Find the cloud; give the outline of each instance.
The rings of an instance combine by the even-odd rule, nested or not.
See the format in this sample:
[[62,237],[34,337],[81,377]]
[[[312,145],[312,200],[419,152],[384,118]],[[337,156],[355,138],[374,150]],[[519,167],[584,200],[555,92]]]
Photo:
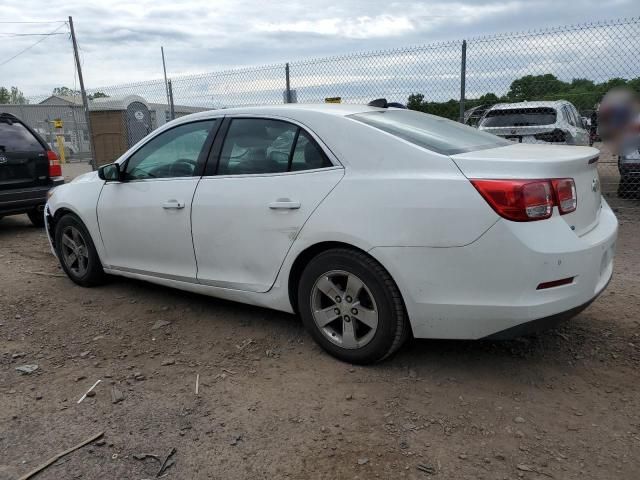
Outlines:
[[[256,65],[279,64],[268,79],[275,102],[283,88],[282,67],[285,61],[298,63],[303,59],[442,42],[507,31],[522,31],[552,25],[570,24],[598,19],[631,16],[637,13],[634,0],[574,0],[568,3],[551,0],[460,0],[456,1],[340,0],[293,1],[289,0],[183,0],[179,2],[166,0],[67,0],[63,5],[45,0],[3,0],[2,20],[21,21],[66,20],[67,13],[73,15],[81,51],[85,83],[90,87],[137,82],[163,77],[159,46],[164,45],[169,75],[173,77]],[[69,36],[61,35],[49,38],[0,68],[0,84],[19,86],[27,95],[46,94],[57,85],[77,86]],[[386,77],[389,70],[400,76],[455,75],[459,68],[454,60],[419,64],[412,70],[400,65],[410,61],[410,53],[396,58],[397,67],[379,60],[356,65],[357,71],[341,73],[345,77],[361,77],[366,70]],[[10,37],[10,41],[0,36],[0,63],[36,41],[35,37]],[[0,30],[33,33],[51,31],[57,24],[0,24]],[[197,94],[198,82],[186,79],[175,84],[189,98]],[[328,74],[320,68],[305,67],[304,81]],[[337,91],[341,72],[331,72],[329,91]],[[398,91],[410,90],[421,84],[404,79]],[[305,84],[299,95],[311,97],[312,87]],[[235,81],[245,80],[249,74],[235,74]],[[546,60],[554,65],[559,57]],[[437,91],[454,90],[443,86]],[[505,46],[494,44],[496,50]],[[497,61],[495,70],[502,69]]]

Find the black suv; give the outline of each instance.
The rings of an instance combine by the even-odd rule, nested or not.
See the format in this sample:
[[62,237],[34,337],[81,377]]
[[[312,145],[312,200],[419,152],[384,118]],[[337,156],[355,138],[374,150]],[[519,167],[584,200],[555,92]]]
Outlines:
[[26,213],[35,226],[42,226],[44,222],[43,211],[47,198],[47,192],[52,188],[64,183],[60,165],[56,154],[48,148],[47,143],[34,131],[30,127],[13,115],[5,113],[0,113],[0,218],[9,215]]

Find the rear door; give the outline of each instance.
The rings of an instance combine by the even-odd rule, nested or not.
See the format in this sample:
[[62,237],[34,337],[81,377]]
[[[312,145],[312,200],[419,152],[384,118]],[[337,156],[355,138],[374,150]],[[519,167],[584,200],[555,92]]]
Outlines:
[[49,167],[45,147],[27,127],[20,122],[8,117],[0,115],[0,190],[5,190],[46,185],[49,179],[48,171]]
[[264,118],[234,118],[225,120],[223,128],[227,130],[224,142],[214,147],[215,154],[207,166],[208,171],[198,185],[192,205],[192,222],[193,240],[200,283],[226,288],[258,292],[264,292],[270,289],[289,249],[309,216],[343,176],[343,168],[332,161],[313,136],[299,125],[286,121]]

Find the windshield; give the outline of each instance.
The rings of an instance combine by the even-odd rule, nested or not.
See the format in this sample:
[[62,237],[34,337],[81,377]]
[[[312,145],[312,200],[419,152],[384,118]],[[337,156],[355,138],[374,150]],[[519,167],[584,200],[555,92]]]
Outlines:
[[481,127],[508,127],[531,126],[537,126],[554,124],[556,121],[556,110],[553,108],[537,107],[539,108],[528,108],[498,109],[489,111],[481,122]]
[[374,127],[419,146],[444,155],[449,155],[504,146],[511,143],[493,135],[459,123],[438,116],[407,110],[391,110],[375,111],[350,115],[348,117]]

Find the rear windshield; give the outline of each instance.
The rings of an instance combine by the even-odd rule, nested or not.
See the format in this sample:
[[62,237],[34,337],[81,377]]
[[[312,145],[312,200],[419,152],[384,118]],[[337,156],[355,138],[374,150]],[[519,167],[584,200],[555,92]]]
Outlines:
[[556,112],[555,108],[541,107],[535,108],[498,109],[488,111],[481,123],[481,127],[509,127],[532,126],[550,125],[556,123]]
[[4,153],[26,151],[43,150],[44,148],[25,126],[18,122],[13,122],[5,120],[0,120],[0,152],[6,152]]
[[419,146],[444,155],[449,155],[498,147],[511,144],[509,142],[493,135],[459,123],[433,115],[407,110],[383,110],[349,115],[348,117],[374,127]]

